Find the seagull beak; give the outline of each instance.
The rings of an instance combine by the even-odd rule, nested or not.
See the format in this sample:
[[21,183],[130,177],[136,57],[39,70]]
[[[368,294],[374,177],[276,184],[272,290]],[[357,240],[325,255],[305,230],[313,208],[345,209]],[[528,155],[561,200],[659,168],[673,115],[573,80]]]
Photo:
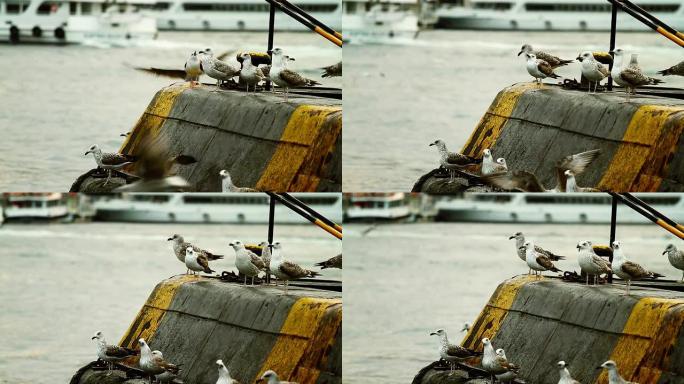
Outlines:
[[509,238],[510,239],[508,240],[513,239],[516,237],[514,236],[510,236]]
[[233,243],[229,243],[229,246],[234,246],[234,244]]
[[171,241],[174,239],[172,238],[168,238],[167,241]]
[[264,379],[262,378],[260,378],[255,381],[258,383],[260,383],[264,381]]
[[667,250],[666,250],[662,252],[662,256],[663,255],[667,253]]
[[525,249],[525,246],[522,246],[517,249],[523,250],[521,249]]
[[524,52],[522,50],[516,55],[519,56]]
[[85,152],[84,156],[89,154],[90,153],[91,153],[90,149],[89,151]]
[[94,336],[90,338],[92,339],[90,340],[93,340],[97,338]]
[[599,366],[595,368],[598,369],[596,370],[604,368],[601,366]]
[[434,332],[431,332],[430,334],[431,336],[434,335],[438,335]]
[[431,146],[436,145],[434,143],[430,143],[429,146]]

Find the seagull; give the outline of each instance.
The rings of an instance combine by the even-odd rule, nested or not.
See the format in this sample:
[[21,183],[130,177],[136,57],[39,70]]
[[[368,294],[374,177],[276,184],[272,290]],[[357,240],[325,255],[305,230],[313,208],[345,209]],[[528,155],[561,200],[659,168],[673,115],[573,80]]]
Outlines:
[[281,48],[273,48],[272,66],[269,73],[269,77],[273,83],[285,89],[284,97],[286,102],[288,94],[290,88],[296,88],[296,87],[320,85],[320,83],[310,79],[308,79],[285,67],[286,60],[283,56],[283,52]]
[[516,365],[509,363],[505,357],[497,355],[491,342],[488,338],[483,338],[482,341],[483,345],[484,343],[483,356],[481,363],[483,368],[490,373],[492,382],[493,384],[495,375],[503,374],[507,372],[518,368]]
[[195,246],[189,242],[185,242],[183,237],[179,234],[175,234],[166,240],[173,241],[173,250],[175,255],[180,262],[185,263],[186,251],[188,247],[191,247],[195,253],[204,257],[209,261],[213,261],[223,259],[223,255],[214,254],[208,251]]
[[271,251],[271,247],[270,247],[268,242],[264,241],[259,244],[261,248],[261,257],[264,262],[265,266],[266,278],[266,283],[270,285],[271,271],[270,273]]
[[582,271],[584,271],[586,275],[586,285],[589,285],[589,275],[594,275],[594,284],[597,284],[599,276],[604,273],[608,274],[611,273],[611,264],[603,258],[598,255],[594,252],[591,241],[582,241],[578,243],[576,247],[578,251],[578,263]]
[[200,272],[211,273],[216,271],[209,269],[208,258],[200,253],[196,253],[192,247],[188,246],[186,249],[185,263],[187,268],[191,270],[196,272]]
[[[270,71],[273,65],[267,64],[264,65],[260,65],[259,67],[266,78],[270,80]],[[291,61],[295,61],[295,58],[287,55],[284,56],[284,61],[283,65],[286,69],[288,63]]]
[[260,81],[267,79],[266,77],[260,68],[252,64],[251,58],[251,54],[242,54],[243,61],[242,62],[242,67],[239,74],[239,80],[241,84],[245,84],[247,92],[249,92],[249,87],[254,85],[254,90],[256,93],[256,87]]
[[555,266],[549,257],[542,253],[536,251],[533,241],[527,240],[522,248],[524,248],[526,252],[526,261],[529,267],[534,270],[540,272],[546,271],[548,270],[554,272],[561,272],[561,270],[555,267]]
[[185,81],[191,81],[191,87],[199,83],[199,78],[204,71],[204,67],[201,59],[197,56],[197,52],[195,50],[190,56],[187,60],[184,66],[185,71],[186,75],[185,77]]
[[546,189],[536,176],[530,172],[524,171],[515,171],[488,175],[481,177],[484,182],[506,190],[517,190],[525,192],[566,192],[567,180],[566,170],[571,170],[575,176],[583,173],[586,169],[600,154],[600,149],[595,149],[563,157],[555,163],[554,168],[556,175],[556,186],[552,189]]
[[330,77],[335,77],[342,76],[342,63],[341,61],[336,64],[329,66],[321,68],[324,72],[322,75],[323,78]]
[[553,72],[554,69],[546,61],[539,59],[533,54],[529,53],[526,54],[527,60],[526,68],[529,74],[535,78],[535,82],[541,86],[542,83],[541,80],[547,77],[553,78],[555,79],[561,77]]
[[612,360],[609,360],[605,362],[600,366],[596,368],[599,369],[603,368],[608,370],[608,384],[638,384],[636,383],[627,381],[621,377],[618,371],[616,363]]
[[445,142],[439,139],[428,145],[431,146],[435,146],[440,154],[440,164],[443,168],[447,169],[451,177],[450,180],[453,181],[455,170],[464,168],[464,167],[475,164],[482,163],[483,159],[478,159],[458,153],[448,151]]
[[152,383],[153,376],[161,374],[165,372],[170,372],[177,375],[179,371],[179,367],[164,360],[159,354],[155,356],[143,338],[139,338],[140,352],[140,356],[139,365],[142,371],[149,375],[150,384]]
[[623,280],[627,280],[626,294],[629,295],[631,280],[638,280],[646,278],[651,279],[655,279],[659,277],[664,277],[663,275],[653,272],[647,270],[638,264],[628,260],[622,251],[619,240],[612,243],[613,254],[612,271]]
[[677,249],[677,247],[670,243],[662,254],[668,253],[668,259],[671,265],[675,268],[683,271],[682,280],[681,278],[680,282],[684,282],[684,252]]
[[257,190],[252,188],[244,187],[238,187],[233,184],[231,176],[228,171],[224,169],[219,172],[219,174],[222,180],[221,182],[222,186],[222,192],[226,193],[229,192],[260,192]]
[[[162,373],[155,376],[156,379],[161,383],[166,383],[181,384],[183,383],[182,379],[178,378],[178,375],[181,369],[177,369],[179,370],[175,373],[171,371],[165,371]],[[155,349],[152,353],[153,359],[163,359],[163,355],[161,351]]]
[[250,250],[246,249],[244,245],[239,241],[235,241],[229,244],[236,251],[235,265],[239,272],[244,275],[244,285],[247,285],[247,277],[251,277],[251,282],[254,286],[254,277],[258,275],[260,271],[266,269],[266,265],[263,259]]
[[681,62],[667,69],[660,71],[656,72],[659,74],[664,76],[673,75],[684,76],[684,61]]
[[240,382],[236,380],[231,377],[228,369],[225,365],[221,359],[220,359],[215,362],[218,366],[218,378],[215,384],[240,384]]
[[230,63],[222,61],[214,57],[213,51],[210,49],[206,49],[200,53],[202,54],[201,60],[204,72],[208,76],[217,80],[216,89],[219,89],[222,81],[228,81],[240,74],[240,68]]
[[594,92],[595,93],[600,81],[609,76],[610,72],[606,67],[595,59],[592,53],[588,51],[583,51],[577,58],[578,61],[580,61],[581,72],[584,77],[590,82],[588,90],[589,94],[591,90],[591,83],[594,82],[595,83]]
[[467,322],[465,322],[462,327],[461,332],[468,333],[471,328],[471,324]]
[[565,187],[566,192],[601,192],[598,189],[589,187],[581,187],[577,185],[574,173],[570,170],[566,170],[564,173],[566,177],[566,189]]
[[636,92],[636,88],[639,86],[650,85],[656,85],[662,83],[663,81],[658,79],[652,78],[644,75],[638,65],[632,65],[622,69],[622,65],[624,52],[620,49],[615,50],[615,63],[611,72],[611,76],[616,83],[626,88],[626,98],[628,103],[632,91]]
[[98,331],[90,340],[97,340],[97,355],[100,360],[107,362],[109,374],[111,374],[114,363],[132,356],[138,355],[138,352],[127,348],[107,344],[102,332]]
[[[494,161],[490,148],[485,148],[483,151],[481,174],[484,176],[500,173],[504,173],[508,171],[504,158],[500,158],[496,161]],[[503,162],[499,162],[500,159]]]
[[332,257],[325,261],[314,264],[316,266],[318,266],[322,268],[320,269],[333,268],[342,269],[342,254],[339,254],[333,257]]
[[439,329],[429,334],[432,336],[439,336],[439,343],[440,345],[438,351],[440,357],[448,363],[452,372],[455,367],[455,363],[463,361],[470,358],[482,355],[482,353],[479,353],[449,342],[447,334],[444,329]]
[[569,372],[567,368],[568,365],[563,361],[559,361],[557,364],[559,371],[560,379],[557,384],[581,384],[581,383],[574,379],[572,377]]
[[[524,246],[525,244],[525,238],[523,232],[518,232],[513,235],[509,237],[509,240],[514,239],[516,240],[516,249],[518,257],[526,263],[526,250]],[[566,257],[554,254],[554,253],[544,249],[536,244],[534,248],[536,252],[543,254],[547,257],[552,261],[557,261],[566,259]],[[531,267],[528,272],[528,274],[531,274]]]
[[98,167],[107,170],[108,176],[104,184],[105,185],[108,183],[111,177],[111,171],[120,169],[127,165],[134,163],[137,159],[133,156],[117,153],[102,152],[98,145],[94,143],[84,155],[85,156],[92,153],[96,162]]
[[[514,365],[510,364],[510,367],[508,371],[502,374],[495,375],[497,380],[502,383],[509,383],[517,377],[520,368]],[[495,352],[498,358],[508,361],[506,357],[505,352],[502,348],[498,348]]]
[[519,57],[523,53],[530,54],[534,54],[538,58],[546,62],[554,69],[568,64],[573,62],[573,60],[565,60],[553,55],[547,53],[542,51],[535,51],[532,46],[528,44],[524,44],[518,54]]
[[272,370],[267,370],[257,381],[257,382],[261,382],[266,381],[267,384],[297,384],[296,382],[284,381],[279,380],[279,379],[276,373]]
[[282,253],[282,245],[277,241],[273,246],[271,265],[271,273],[279,279],[285,281],[285,294],[287,294],[289,280],[297,279],[307,277],[315,277],[321,275],[317,272],[305,269],[293,262],[284,259]]

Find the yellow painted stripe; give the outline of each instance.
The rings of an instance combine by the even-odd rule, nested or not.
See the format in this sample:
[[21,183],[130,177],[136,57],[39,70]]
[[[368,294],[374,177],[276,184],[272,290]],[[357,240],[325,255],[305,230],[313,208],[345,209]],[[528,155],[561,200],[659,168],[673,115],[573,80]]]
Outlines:
[[[664,134],[663,129],[669,116],[673,113],[684,110],[682,107],[659,106],[653,105],[645,105],[638,108],[634,114],[623,136],[623,141],[618,147],[597,188],[604,190],[610,190],[619,192],[636,190],[643,191],[656,191],[664,175],[663,167],[653,168],[654,157],[661,155],[657,151],[664,151],[667,146],[673,153],[676,142],[672,137],[670,142],[662,142],[670,135]],[[640,185],[637,190],[636,185]]]
[[[625,325],[622,333],[611,354],[610,359],[615,361],[624,379],[641,383],[658,383],[662,370],[658,367],[667,367],[669,362],[669,355],[676,342],[680,328],[684,322],[684,313],[680,310],[673,310],[673,307],[682,306],[684,299],[641,298],[633,308]],[[608,383],[606,370],[599,375],[597,383]]]
[[[302,105],[294,110],[281,136],[280,141],[271,159],[256,184],[256,189],[278,192],[292,190],[291,185],[296,182],[302,168],[310,164],[306,164],[306,160],[310,159],[311,153],[315,149],[317,142],[321,140],[321,130],[329,115],[336,113],[341,113],[341,106],[324,106]],[[299,190],[315,190],[318,183],[314,181],[309,183],[308,188]]]
[[[277,340],[263,364],[257,376],[252,381],[257,380],[268,369],[274,370],[282,380],[288,380],[295,381],[301,384],[314,384],[320,373],[312,360],[307,364],[302,363],[310,359],[312,354],[323,356],[327,346],[333,342],[337,329],[341,324],[341,299],[301,298],[294,303],[281,329]],[[332,309],[339,310],[339,316],[325,316]]]
[[177,97],[186,90],[190,88],[190,82],[185,82],[167,87],[159,91],[156,96],[148,106],[131,131],[131,133],[124,141],[119,151],[122,153],[135,153],[136,146],[143,142],[143,138],[148,139],[152,139],[156,138],[166,117],[168,117]]
[[152,338],[179,288],[185,283],[198,280],[202,277],[198,275],[181,275],[165,280],[157,286],[141,309],[131,325],[120,341],[120,345],[129,348],[138,348],[137,340],[143,338],[149,342]]
[[520,83],[503,90],[494,101],[481,119],[461,151],[470,156],[478,157],[485,148],[491,148],[500,135],[503,127],[508,120],[520,96],[530,89],[537,89],[536,85],[532,83]]
[[486,337],[491,339],[495,336],[499,329],[514,301],[520,289],[526,284],[544,279],[531,275],[522,275],[506,281],[500,285],[494,293],[487,304],[482,311],[464,339],[463,346],[473,350],[482,349],[481,339]]

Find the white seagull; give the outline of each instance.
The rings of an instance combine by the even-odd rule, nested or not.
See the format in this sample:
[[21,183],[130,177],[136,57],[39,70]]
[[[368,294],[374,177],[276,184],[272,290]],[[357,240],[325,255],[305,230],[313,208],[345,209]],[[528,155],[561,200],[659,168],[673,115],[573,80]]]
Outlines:
[[166,240],[173,241],[172,247],[175,255],[179,261],[185,264],[186,251],[188,247],[192,247],[193,250],[196,254],[204,256],[209,261],[213,261],[223,259],[224,255],[219,255],[200,248],[188,242],[185,242],[183,236],[176,234]]
[[455,171],[461,169],[470,165],[482,163],[482,159],[478,159],[455,152],[448,151],[445,143],[442,139],[438,139],[428,145],[430,146],[435,146],[437,149],[440,156],[440,165],[448,171],[450,175],[450,181],[453,181]]
[[450,370],[454,371],[455,363],[464,361],[470,358],[481,355],[481,354],[455,344],[449,342],[447,334],[444,329],[439,329],[429,334],[432,336],[439,336],[439,345],[438,352],[441,358],[449,364]]
[[196,253],[193,248],[189,246],[186,248],[186,252],[185,261],[186,267],[194,272],[200,272],[211,273],[216,271],[209,269],[208,258],[200,253]]
[[244,84],[246,87],[246,91],[249,92],[250,85],[254,87],[254,92],[256,92],[256,87],[260,81],[267,79],[263,72],[260,68],[252,64],[251,58],[250,54],[245,53],[241,56],[243,60],[241,69],[239,75],[240,84]]
[[677,269],[682,270],[683,274],[680,282],[684,282],[684,252],[678,250],[676,246],[670,243],[662,254],[667,253],[669,262],[673,267]]
[[595,93],[600,81],[609,76],[610,72],[606,67],[595,59],[592,53],[588,51],[583,51],[576,59],[581,62],[581,73],[589,82],[588,94],[591,92],[591,82],[595,83],[594,92]]
[[[495,375],[497,380],[502,383],[509,383],[513,380],[518,376],[519,369],[516,365],[509,364],[510,367],[508,371],[504,373]],[[498,348],[495,352],[498,357],[506,361],[507,361],[505,352],[502,348]]]
[[530,44],[524,44],[518,54],[519,57],[523,53],[529,53],[533,54],[538,58],[547,62],[554,69],[558,67],[566,65],[573,62],[573,60],[565,60],[553,55],[547,53],[543,51],[535,50],[533,48]]
[[494,381],[495,375],[505,374],[509,371],[514,371],[519,368],[514,364],[509,363],[505,357],[497,355],[491,342],[488,338],[483,338],[482,343],[484,344],[483,355],[481,363],[482,367],[491,375],[492,384]]
[[529,53],[526,54],[527,60],[526,67],[529,74],[535,78],[535,82],[541,86],[542,83],[541,80],[548,77],[556,79],[561,77],[553,72],[554,68],[545,61],[537,58],[536,55]]
[[251,277],[252,286],[254,284],[254,277],[258,275],[260,271],[264,270],[266,266],[262,258],[246,248],[240,241],[235,241],[229,244],[236,251],[235,265],[239,272],[244,275],[244,285],[247,285],[247,277]]
[[143,338],[139,339],[140,351],[140,356],[139,365],[142,371],[149,375],[150,384],[152,383],[153,376],[159,375],[168,372],[176,374],[180,371],[179,367],[164,360],[161,354],[154,355]]
[[199,79],[203,72],[203,64],[196,51],[194,51],[187,60],[184,66],[185,72],[186,73],[185,80],[191,82],[191,87],[199,83]]
[[281,381],[278,377],[278,375],[272,370],[268,370],[256,381],[259,382],[265,382],[268,384],[298,384],[295,382],[285,381]]
[[238,187],[233,183],[232,178],[229,172],[225,169],[218,172],[221,179],[222,192],[226,193],[231,192],[259,192],[255,189],[246,187]]
[[570,170],[566,170],[564,173],[566,177],[566,186],[565,191],[570,193],[587,192],[601,192],[598,189],[589,187],[582,187],[578,186],[576,180],[574,172]]
[[574,379],[572,377],[570,373],[567,368],[568,365],[563,361],[559,361],[557,364],[559,371],[560,378],[558,384],[581,384],[581,383]]
[[131,349],[113,345],[108,345],[102,332],[98,331],[90,340],[97,340],[97,355],[99,359],[105,361],[108,366],[109,376],[113,368],[114,363],[132,356],[138,355],[139,353]]
[[539,272],[548,271],[557,272],[561,272],[561,270],[555,267],[555,266],[551,260],[546,254],[542,253],[536,251],[535,246],[533,241],[527,240],[523,246],[526,252],[526,262],[531,269]]
[[227,62],[225,62],[215,58],[212,50],[208,48],[201,52],[201,60],[205,74],[210,77],[217,80],[216,89],[219,89],[222,81],[228,81],[240,74],[240,67]]
[[608,384],[638,384],[636,383],[627,381],[621,377],[618,371],[616,363],[612,360],[609,360],[605,362],[600,366],[596,368],[599,369],[603,368],[608,370]]
[[[486,147],[483,152],[481,175],[485,176],[502,173],[506,173],[508,170],[504,158],[500,158],[495,162],[490,149]],[[503,162],[499,162],[500,159]]]
[[215,362],[218,366],[218,378],[215,384],[240,384],[240,382],[236,380],[231,377],[228,369],[225,365],[221,359],[220,359]]
[[[181,370],[180,371],[180,367],[175,373],[171,371],[165,371],[160,374],[154,376],[161,383],[166,383],[181,384],[184,382],[178,376]],[[163,360],[163,356],[162,352],[158,350],[154,350],[152,353],[153,359],[159,360],[159,358]]]
[[594,284],[597,284],[598,278],[601,274],[608,274],[612,271],[609,262],[603,258],[599,256],[594,252],[592,243],[589,241],[580,241],[576,247],[578,251],[578,263],[581,269],[586,275],[586,285],[589,285],[589,275],[594,275]]
[[[522,232],[518,232],[513,235],[509,237],[509,240],[513,239],[517,240],[515,246],[517,255],[522,261],[526,262],[526,248],[524,247],[525,243],[525,237]],[[564,256],[557,255],[552,252],[545,249],[535,244],[535,251],[542,254],[546,255],[551,261],[557,261],[566,259],[566,257]],[[528,274],[531,274],[531,267],[528,272]]]

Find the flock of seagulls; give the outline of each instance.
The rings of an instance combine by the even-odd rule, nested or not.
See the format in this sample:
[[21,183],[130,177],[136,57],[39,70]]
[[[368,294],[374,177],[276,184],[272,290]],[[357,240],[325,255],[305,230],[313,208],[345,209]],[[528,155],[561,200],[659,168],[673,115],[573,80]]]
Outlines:
[[[636,53],[631,54],[629,63],[625,62],[626,52],[621,49],[615,49],[612,59],[600,53],[587,51],[581,52],[575,60],[580,62],[581,75],[589,81],[588,93],[592,92],[592,83],[594,94],[600,82],[610,76],[615,83],[625,89],[627,102],[629,102],[631,94],[636,92],[637,87],[662,84],[662,80],[645,75],[638,63],[638,57]],[[532,45],[524,44],[517,56],[524,53],[526,60],[526,68],[529,74],[533,77],[535,82],[541,85],[541,81],[546,78],[558,78],[563,77],[553,72],[558,68],[573,62],[574,60],[565,60],[543,51],[533,49]],[[672,67],[657,72],[662,75],[675,75],[684,76],[684,61]],[[613,64],[611,71],[606,65],[612,60]]]
[[437,140],[428,145],[437,147],[440,157],[439,162],[441,168],[446,169],[450,175],[450,182],[454,181],[454,174],[458,171],[463,171],[481,163],[479,176],[467,173],[471,176],[477,176],[482,183],[505,190],[516,190],[526,192],[594,192],[599,190],[588,187],[582,187],[577,184],[576,176],[584,172],[587,168],[600,154],[600,150],[596,149],[566,156],[556,161],[554,165],[554,172],[556,176],[556,185],[548,190],[533,173],[522,170],[510,170],[505,159],[501,157],[495,160],[491,150],[487,147],[483,150],[481,159],[476,158],[448,150],[443,140]]
[[[304,278],[311,278],[320,276],[319,272],[307,269],[294,262],[287,259],[283,256],[283,248],[281,242],[276,242],[270,245],[266,241],[259,244],[262,250],[260,256],[250,250],[241,242],[236,240],[229,244],[235,252],[235,267],[244,278],[243,285],[247,286],[247,278],[254,286],[254,279],[262,273],[268,285],[272,276],[283,282],[285,295],[288,291],[289,281]],[[212,261],[223,259],[225,257],[200,248],[184,240],[183,236],[175,234],[167,239],[174,242],[172,248],[177,259],[186,265],[186,273],[195,273],[199,272],[210,273],[214,272],[208,264]],[[340,254],[317,264],[321,269],[332,268],[342,269],[342,255]]]
[[[97,331],[91,340],[96,340],[96,345],[97,357],[108,364],[108,371],[107,375],[111,375],[113,364],[132,357],[139,356],[138,367],[141,371],[147,375],[150,384],[154,382],[161,383],[174,383],[178,384],[183,382],[179,376],[181,371],[181,364],[174,364],[165,360],[161,351],[157,350],[152,350],[143,337],[137,341],[140,347],[139,351],[114,345],[107,344],[102,331]],[[240,382],[232,377],[228,368],[221,359],[216,361],[218,372],[218,377],[215,384],[240,384]],[[288,382],[279,380],[278,375],[272,370],[268,370],[263,373],[258,382],[265,382],[268,384],[298,384],[294,382]]]
[[[501,348],[495,349],[490,338],[484,338],[481,340],[483,347],[483,352],[475,351],[449,342],[445,329],[439,329],[429,334],[439,336],[439,357],[449,365],[451,371],[453,371],[457,363],[462,363],[469,359],[476,358],[480,358],[480,365],[490,376],[492,384],[496,381],[503,383],[510,383],[517,378],[520,372],[520,367],[508,360],[505,351]],[[599,366],[598,369],[606,369],[608,372],[608,384],[638,384],[624,380],[620,375],[618,371],[617,364],[612,360],[608,360]],[[580,384],[580,382],[574,379],[569,372],[567,363],[561,360],[556,364],[559,372],[559,379],[558,384]]]
[[[305,77],[287,67],[288,63],[295,60],[283,52],[282,48],[273,48],[269,64],[265,64],[248,53],[239,54],[236,62],[225,61],[215,57],[213,51],[209,48],[192,52],[185,63],[185,80],[190,81],[192,86],[198,85],[200,76],[204,74],[216,81],[217,90],[223,83],[238,77],[240,85],[244,86],[248,93],[251,89],[256,92],[256,87],[260,82],[268,80],[282,88],[285,101],[287,101],[289,89],[294,88],[321,85],[316,81]],[[342,63],[340,62],[334,65],[322,68],[323,72],[322,77],[333,77],[342,75]]]
[[[664,277],[664,275],[654,272],[635,262],[628,259],[619,241],[614,241],[611,245],[613,259],[612,263],[597,254],[591,241],[585,240],[577,243],[577,261],[580,268],[586,275],[586,284],[589,285],[589,278],[593,275],[593,281],[596,285],[601,275],[613,273],[626,282],[626,294],[629,296],[631,281]],[[555,266],[554,261],[565,260],[566,256],[560,256],[536,245],[532,240],[526,239],[521,231],[508,238],[516,240],[516,255],[525,261],[530,270],[534,270],[536,275],[546,271],[563,272]],[[684,252],[678,249],[673,244],[669,244],[661,254],[668,254],[668,260],[673,267],[683,272],[680,282],[684,282]]]

